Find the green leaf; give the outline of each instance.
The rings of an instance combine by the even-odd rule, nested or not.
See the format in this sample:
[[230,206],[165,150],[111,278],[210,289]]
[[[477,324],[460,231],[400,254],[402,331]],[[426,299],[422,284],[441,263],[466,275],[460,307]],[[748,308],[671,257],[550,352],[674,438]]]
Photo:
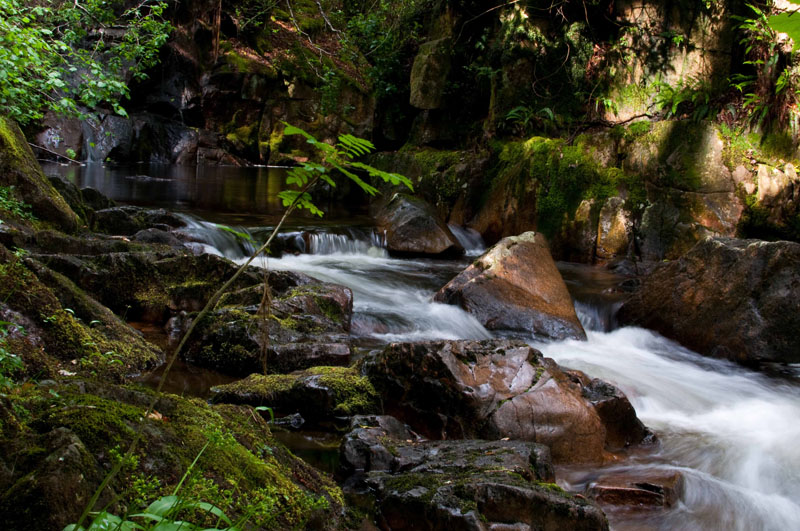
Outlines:
[[250,242],[254,242],[254,241],[251,235],[245,232],[238,231],[230,227],[219,224],[214,225],[220,229],[229,233],[233,234],[236,238]]
[[[800,44],[800,13],[793,12],[770,16],[768,19],[768,24],[773,30],[779,33],[785,33],[793,40],[793,51],[797,49]],[[794,3],[800,3],[800,0],[798,0]]]
[[180,501],[179,497],[176,495],[167,495],[169,496],[164,496],[153,502],[145,509],[145,513],[158,516],[163,517],[173,511],[178,505]]

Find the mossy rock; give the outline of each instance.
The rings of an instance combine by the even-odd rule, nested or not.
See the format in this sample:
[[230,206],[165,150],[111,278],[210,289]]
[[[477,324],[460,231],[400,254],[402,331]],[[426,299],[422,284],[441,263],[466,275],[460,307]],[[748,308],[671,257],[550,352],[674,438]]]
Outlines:
[[28,337],[18,339],[28,376],[52,376],[57,369],[64,374],[92,375],[118,381],[129,375],[153,368],[164,359],[161,350],[145,341],[140,335],[107,309],[86,294],[65,277],[51,270],[34,260],[13,254],[0,245],[0,257],[4,258],[0,270],[0,298],[6,311],[13,313],[15,322],[25,328]]
[[226,293],[220,301],[220,308],[205,317],[184,350],[184,358],[193,364],[217,370],[235,376],[243,376],[263,370],[265,354],[267,370],[271,372],[289,372],[322,364],[346,365],[350,360],[349,332],[352,313],[352,291],[342,286],[320,282],[303,274],[281,271],[269,273],[271,307],[266,315],[258,312],[265,292],[262,283]]
[[[10,529],[60,529],[77,519],[96,486],[137,432],[143,433],[138,448],[101,496],[98,508],[110,503],[109,511],[119,515],[141,511],[144,505],[165,494],[170,494],[196,457],[197,461],[179,493],[214,504],[234,520],[248,514],[250,524],[258,528],[293,529],[308,527],[324,529],[336,528],[343,502],[341,491],[331,480],[294,456],[273,438],[266,422],[247,407],[224,405],[211,407],[203,402],[166,395],[157,400],[154,413],[143,418],[154,392],[133,386],[95,385],[86,381],[29,388],[0,403],[4,428],[10,425],[6,419],[15,420],[16,428],[4,429],[0,443],[3,465],[11,472],[0,477],[0,509]],[[215,521],[199,521],[208,526]]]
[[40,167],[17,124],[7,118],[0,116],[0,185],[14,188],[14,192],[19,200],[32,206],[33,214],[40,220],[51,223],[55,227],[67,232],[74,232],[80,224],[79,218],[44,175]]
[[272,407],[280,413],[291,413],[298,412],[307,419],[321,420],[338,417],[377,412],[379,406],[377,393],[367,378],[359,375],[354,369],[343,367],[314,367],[306,370],[286,375],[266,375],[253,374],[243,380],[229,384],[213,387],[214,401]]

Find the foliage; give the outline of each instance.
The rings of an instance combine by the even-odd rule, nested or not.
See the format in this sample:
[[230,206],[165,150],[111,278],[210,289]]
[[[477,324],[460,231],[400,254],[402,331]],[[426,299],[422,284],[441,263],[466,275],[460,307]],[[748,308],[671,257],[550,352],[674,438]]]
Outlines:
[[532,108],[528,106],[517,106],[509,111],[506,115],[504,120],[506,127],[521,136],[529,134],[537,127],[546,132],[553,130],[557,124],[557,119],[552,109],[548,107],[543,107],[536,111]]
[[320,141],[302,129],[285,123],[284,135],[302,135],[307,143],[315,148],[319,159],[292,168],[287,174],[286,184],[295,185],[298,189],[281,191],[278,195],[285,207],[294,207],[300,209],[306,209],[311,213],[322,217],[323,213],[313,202],[309,190],[315,183],[321,180],[331,187],[337,186],[333,178],[337,172],[353,182],[370,195],[375,195],[378,191],[375,187],[363,180],[357,173],[363,171],[373,178],[379,178],[394,185],[402,184],[413,190],[413,185],[409,179],[396,173],[385,172],[366,164],[352,160],[365,155],[376,149],[371,142],[348,134],[340,135],[335,146]]
[[40,2],[22,2],[18,0],[0,0],[0,111],[23,124],[42,117],[46,110],[73,115],[80,114],[79,106],[91,108],[107,103],[117,114],[126,115],[119,99],[129,96],[125,79],[126,74],[135,79],[144,79],[146,70],[157,62],[159,48],[165,43],[172,26],[161,18],[168,3],[160,0],[143,0],[127,10],[123,0],[86,0],[73,2],[68,0],[44,0]]
[[[130,515],[123,519],[104,510],[97,513],[88,528],[84,528],[78,524],[72,524],[65,527],[64,531],[94,531],[109,530],[132,531],[137,530],[170,531],[174,530],[199,531],[204,528],[191,522],[178,519],[179,515],[199,511],[204,512],[217,517],[217,525],[221,522],[228,524],[227,531],[234,531],[238,529],[222,511],[214,505],[187,497],[178,494],[181,488],[202,454],[208,446],[208,442],[201,450],[189,467],[171,495],[163,496],[149,504],[142,512]],[[216,525],[213,529],[217,530],[220,526]]]
[[692,116],[693,120],[698,121],[711,117],[714,110],[712,98],[714,92],[710,82],[699,78],[689,77],[685,80],[681,79],[675,87],[665,83],[656,83],[657,92],[654,103],[659,110],[663,112],[666,119],[687,114]]
[[[768,25],[776,32],[781,33],[785,33],[793,40],[793,52],[800,46],[800,16],[795,8],[795,10],[774,15],[768,16]],[[800,5],[800,0],[789,0],[789,2],[796,5]]]
[[781,52],[775,29],[771,25],[767,13],[754,5],[746,4],[752,14],[747,17],[733,17],[739,21],[738,29],[744,34],[739,43],[745,46],[744,52],[746,59],[743,64],[750,67],[751,71],[734,75],[731,79],[731,86],[742,95],[742,106],[745,110],[747,120],[753,125],[760,127],[769,127],[774,121],[778,126],[789,125],[796,130],[800,119],[797,112],[798,94],[800,87],[800,73],[792,55],[787,56]]
[[5,391],[14,387],[15,383],[13,376],[23,368],[23,363],[20,357],[9,350],[7,339],[10,334],[14,332],[19,333],[24,335],[25,332],[23,328],[17,324],[0,320],[0,391]]
[[[15,198],[13,193],[14,187],[0,186],[0,211],[4,211],[13,216],[21,219],[30,220],[35,220],[35,218],[31,212],[31,206],[22,202]],[[3,223],[2,219],[0,219],[0,223]]]

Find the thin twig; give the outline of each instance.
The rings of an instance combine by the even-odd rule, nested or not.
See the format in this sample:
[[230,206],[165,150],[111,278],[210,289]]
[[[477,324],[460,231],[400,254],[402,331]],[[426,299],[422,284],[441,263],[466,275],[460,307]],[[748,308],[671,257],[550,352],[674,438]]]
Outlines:
[[46,152],[69,161],[76,164],[83,164],[79,161],[64,155],[60,154],[56,152],[42,146],[28,142],[29,146]]

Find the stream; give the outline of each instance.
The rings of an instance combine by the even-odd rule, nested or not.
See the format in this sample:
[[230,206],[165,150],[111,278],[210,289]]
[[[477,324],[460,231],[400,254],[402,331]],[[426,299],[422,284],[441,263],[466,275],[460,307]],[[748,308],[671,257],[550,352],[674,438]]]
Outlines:
[[[681,472],[685,484],[680,498],[670,509],[646,512],[608,512],[611,527],[618,530],[669,529],[800,530],[800,388],[796,374],[774,376],[751,371],[731,363],[702,357],[651,331],[632,327],[616,328],[612,317],[625,295],[615,288],[623,279],[605,271],[574,264],[559,264],[587,332],[589,340],[540,343],[522,337],[559,364],[614,383],[626,393],[642,421],[656,433],[660,443],[653,451],[632,456],[603,470],[567,468],[556,471],[562,487],[579,492],[602,473],[624,470]],[[354,295],[353,337],[356,344],[366,350],[380,347],[387,342],[492,337],[473,317],[458,308],[431,302],[431,295],[468,264],[470,257],[454,261],[390,258],[381,245],[381,235],[374,232],[363,217],[363,211],[347,213],[345,208],[323,224],[307,218],[295,218],[281,238],[305,252],[258,260],[261,267],[295,270],[352,288]],[[273,191],[270,172],[248,177],[237,169],[242,185],[225,184],[225,177],[211,176],[210,192],[198,184],[206,178],[196,175],[163,177],[165,181],[132,180],[119,176],[132,170],[119,170],[121,175],[109,176],[109,169],[70,169],[67,177],[80,186],[92,185],[119,201],[161,206],[185,213],[188,226],[185,230],[205,241],[205,249],[242,263],[249,248],[208,221],[227,222],[263,241],[274,214],[271,203],[254,201],[256,191]],[[338,443],[322,436],[292,434],[287,441],[302,456],[314,461],[314,444],[328,450],[322,460],[331,465],[331,450]],[[481,244],[472,233],[458,232],[470,255],[480,254]],[[228,196],[211,201],[211,195],[233,189]],[[65,172],[53,166],[49,172]]]

